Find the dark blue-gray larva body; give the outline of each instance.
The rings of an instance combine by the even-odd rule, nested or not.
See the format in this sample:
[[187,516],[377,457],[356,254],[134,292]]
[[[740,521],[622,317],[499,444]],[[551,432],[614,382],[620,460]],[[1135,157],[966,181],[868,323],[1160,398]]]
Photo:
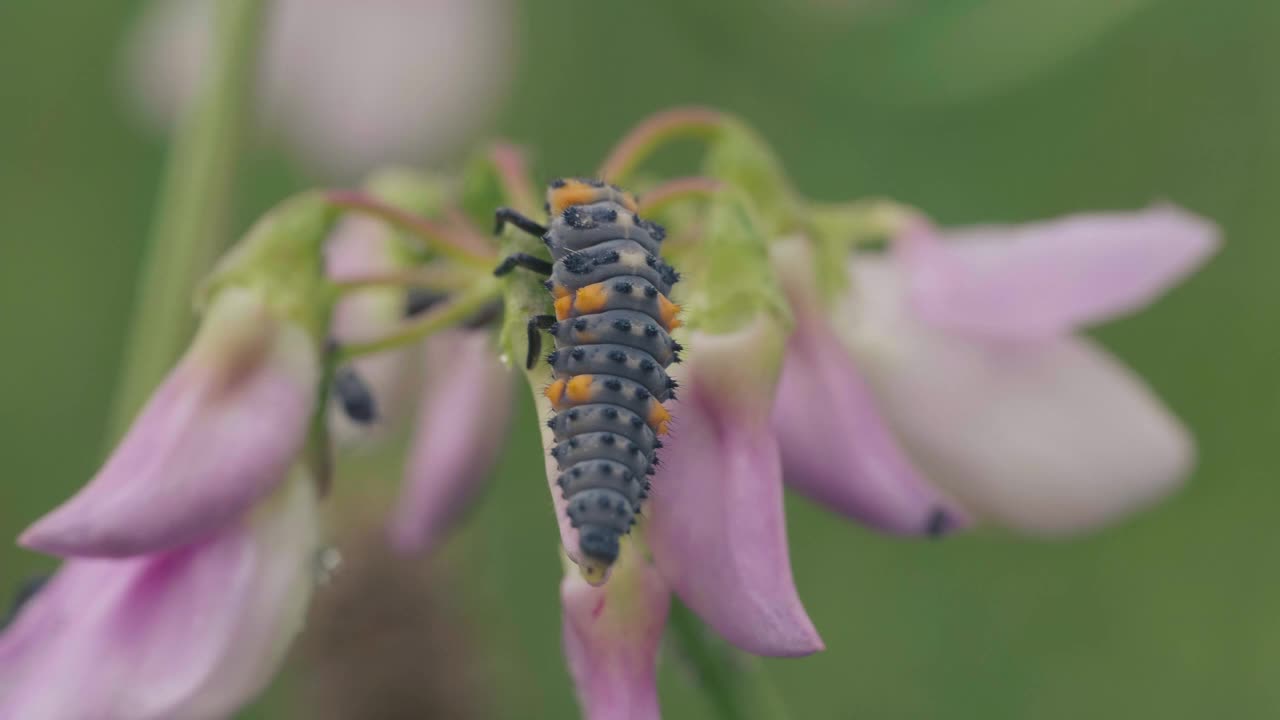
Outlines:
[[615,187],[594,181],[556,180],[548,189],[549,226],[544,228],[508,210],[499,211],[499,223],[509,221],[540,234],[554,259],[550,267],[532,256],[513,256],[498,270],[502,273],[518,265],[549,273],[546,285],[555,299],[556,316],[531,320],[531,339],[535,323],[554,336],[556,349],[547,356],[555,378],[545,392],[557,414],[548,422],[556,442],[550,451],[562,473],[558,478],[571,524],[579,530],[581,555],[606,567],[617,560],[620,536],[628,533],[649,490],[661,436],[666,432],[669,416],[662,403],[672,397],[676,384],[664,370],[677,359],[680,347],[668,333],[680,324],[676,318],[679,308],[667,298],[678,276],[658,255],[664,229],[637,216],[634,198]]

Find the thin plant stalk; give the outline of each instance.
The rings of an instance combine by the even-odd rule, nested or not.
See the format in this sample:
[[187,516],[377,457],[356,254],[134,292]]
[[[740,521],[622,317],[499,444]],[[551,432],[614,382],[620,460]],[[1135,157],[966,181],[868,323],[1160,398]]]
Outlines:
[[207,273],[228,242],[228,223],[236,165],[246,132],[263,23],[267,7],[267,0],[224,0],[218,3],[211,61],[198,99],[181,121],[167,164],[145,254],[110,427],[112,436],[118,435],[185,346],[194,325],[192,295],[203,274]]

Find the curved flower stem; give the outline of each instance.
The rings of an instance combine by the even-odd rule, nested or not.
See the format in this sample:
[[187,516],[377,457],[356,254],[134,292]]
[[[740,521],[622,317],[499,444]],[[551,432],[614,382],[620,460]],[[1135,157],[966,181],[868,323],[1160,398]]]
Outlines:
[[673,601],[668,623],[680,649],[692,666],[718,715],[726,720],[787,720],[789,714],[780,696],[765,674],[757,659],[739,656],[735,651],[709,637],[708,631],[691,611],[678,601]]
[[447,226],[404,211],[363,192],[344,190],[333,190],[326,193],[325,197],[333,206],[346,210],[364,213],[378,218],[401,230],[405,231],[420,239],[430,248],[456,261],[476,267],[490,268],[497,262],[491,247],[468,226],[459,224]]
[[724,186],[721,182],[713,178],[694,176],[673,179],[656,186],[645,192],[639,200],[639,211],[644,214],[657,214],[677,201],[698,198],[710,198]]
[[378,288],[424,288],[449,292],[466,289],[476,281],[475,273],[466,270],[443,267],[422,267],[364,276],[352,277],[331,282],[334,290],[339,294]]
[[527,160],[523,149],[509,142],[499,141],[490,149],[490,158],[497,172],[504,194],[513,208],[525,213],[534,213],[538,211],[537,202],[532,191],[532,184],[529,177]]
[[424,314],[421,318],[407,324],[399,331],[386,337],[369,342],[348,344],[339,347],[336,352],[336,361],[339,365],[358,357],[390,350],[414,343],[434,333],[457,325],[473,317],[487,305],[500,297],[501,285],[495,278],[486,278],[476,283],[466,291],[437,309]]
[[149,391],[158,382],[185,344],[193,323],[191,296],[200,278],[210,269],[227,240],[226,226],[234,177],[252,97],[265,0],[229,0],[219,3],[212,61],[198,101],[181,122],[167,164],[135,299],[133,318],[111,422],[112,435],[124,428]]
[[700,107],[685,107],[672,109],[654,114],[643,120],[635,127],[616,145],[602,165],[598,173],[601,178],[611,182],[622,182],[639,163],[653,153],[656,149],[673,140],[683,138],[708,138],[722,127],[728,117],[724,113],[708,108]]

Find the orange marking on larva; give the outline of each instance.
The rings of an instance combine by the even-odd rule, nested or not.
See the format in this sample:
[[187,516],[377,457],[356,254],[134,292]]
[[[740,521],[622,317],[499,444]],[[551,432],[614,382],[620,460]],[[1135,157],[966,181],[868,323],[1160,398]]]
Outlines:
[[573,306],[573,296],[566,295],[555,300],[554,304],[557,320],[564,320],[568,318]]
[[660,319],[667,331],[674,330],[682,325],[681,321],[675,317],[681,310],[680,306],[670,301],[665,295],[659,294],[658,300]]
[[584,375],[578,375],[570,378],[566,386],[566,393],[569,400],[576,404],[582,404],[590,402],[592,394],[591,388],[593,380],[593,376],[589,374]]
[[577,292],[574,306],[579,314],[589,314],[601,311],[605,306],[608,300],[608,294],[603,283],[596,283],[580,288]]
[[556,283],[553,284],[551,292],[556,299],[562,298],[571,295],[570,290],[562,284]]
[[562,187],[552,189],[549,194],[549,200],[550,212],[553,216],[561,213],[567,208],[574,205],[588,204],[597,200],[600,194],[600,188],[594,188],[580,181],[567,181]]
[[647,420],[649,425],[657,434],[662,435],[667,433],[668,423],[670,419],[670,413],[662,404],[652,398]]
[[558,410],[561,409],[561,403],[565,389],[566,383],[565,379],[557,379],[546,388],[545,393],[546,397],[551,401],[553,407]]

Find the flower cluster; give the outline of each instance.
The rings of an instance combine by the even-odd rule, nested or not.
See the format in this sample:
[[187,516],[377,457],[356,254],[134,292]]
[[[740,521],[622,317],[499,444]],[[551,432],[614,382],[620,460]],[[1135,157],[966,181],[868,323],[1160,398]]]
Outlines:
[[[821,205],[798,196],[765,144],[741,122],[708,110],[682,110],[656,115],[623,140],[599,172],[612,182],[626,181],[646,154],[673,137],[698,135],[707,145],[698,177],[641,183],[641,212],[673,229],[664,249],[682,269],[684,362],[671,368],[680,389],[665,450],[642,518],[608,577],[577,570],[578,534],[564,513],[554,460],[545,463],[567,570],[562,583],[564,650],[586,717],[658,718],[655,665],[673,594],[725,640],[749,654],[799,657],[824,648],[792,582],[783,505],[785,485],[870,528],[898,535],[936,537],[982,525],[1048,536],[1088,530],[1146,506],[1175,489],[1193,462],[1190,435],[1135,375],[1078,331],[1148,304],[1206,260],[1218,243],[1214,226],[1174,207],[1078,216],[1027,226],[939,230],[918,211],[883,200]],[[378,174],[362,192],[307,193],[272,212],[214,270],[201,294],[203,323],[189,350],[155,392],[95,479],[21,536],[24,546],[67,559],[0,636],[0,716],[34,718],[225,717],[263,688],[300,625],[323,562],[318,503],[328,495],[333,457],[378,442],[418,407],[403,489],[389,523],[388,540],[402,552],[429,551],[486,477],[506,431],[514,373],[503,359],[526,357],[526,320],[552,305],[539,277],[517,273],[498,281],[488,272],[505,253],[546,253],[534,240],[507,231],[495,246],[476,227],[500,205],[535,213],[537,195],[517,150],[500,144],[471,164],[460,182],[403,171]],[[525,371],[536,403],[546,413],[547,368]],[[47,676],[78,687],[75,694],[47,693]]]

